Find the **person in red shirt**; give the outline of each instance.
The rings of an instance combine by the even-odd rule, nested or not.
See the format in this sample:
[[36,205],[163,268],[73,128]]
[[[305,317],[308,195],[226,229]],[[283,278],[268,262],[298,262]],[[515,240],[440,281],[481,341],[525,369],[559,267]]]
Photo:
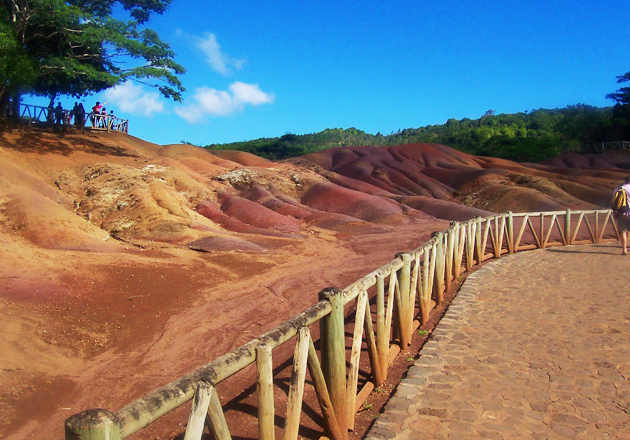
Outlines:
[[100,104],[100,102],[96,102],[96,104],[92,109],[92,113],[90,117],[92,124],[93,127],[97,127],[101,125],[100,123],[102,119],[101,114],[101,110],[106,103],[107,105],[107,102]]

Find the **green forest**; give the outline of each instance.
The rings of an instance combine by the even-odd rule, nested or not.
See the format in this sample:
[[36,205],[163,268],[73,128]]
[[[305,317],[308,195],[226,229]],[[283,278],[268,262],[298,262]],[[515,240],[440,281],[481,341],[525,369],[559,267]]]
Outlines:
[[405,129],[385,135],[380,133],[370,134],[355,128],[343,129],[339,128],[327,129],[317,133],[299,135],[288,133],[278,137],[223,144],[212,144],[204,147],[210,149],[225,149],[246,151],[269,159],[278,160],[302,155],[326,149],[345,146],[379,146],[431,142],[443,144],[474,155],[497,157],[522,162],[536,162],[568,152],[588,152],[601,142],[630,141],[630,105],[618,104],[614,106],[601,108],[578,103],[561,109],[541,109],[512,114],[496,114],[491,109],[478,119],[450,119],[444,124]]

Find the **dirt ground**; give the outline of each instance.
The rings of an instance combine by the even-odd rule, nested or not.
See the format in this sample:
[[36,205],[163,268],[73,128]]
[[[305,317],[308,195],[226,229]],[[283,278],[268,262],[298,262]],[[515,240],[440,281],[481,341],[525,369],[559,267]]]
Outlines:
[[[391,259],[397,251],[411,249],[428,239],[428,235],[410,229],[357,237],[352,241],[331,242],[312,237],[304,243],[279,250],[263,259],[236,252],[219,254],[169,251],[135,251],[124,254],[50,253],[44,267],[18,266],[20,271],[28,271],[32,280],[47,280],[51,266],[61,269],[59,278],[44,285],[22,283],[16,272],[2,270],[3,300],[0,305],[2,339],[0,343],[2,372],[0,376],[2,435],[7,438],[61,438],[64,418],[84,409],[102,407],[114,410],[251,339],[305,309],[317,300],[317,292],[328,286],[342,287]],[[20,259],[20,253],[2,257]]]
[[[408,251],[428,240],[433,231],[446,229],[450,219],[461,219],[492,210],[499,211],[519,193],[534,207],[555,197],[553,206],[591,207],[625,171],[583,171],[587,184],[572,184],[564,170],[529,170],[534,177],[523,178],[525,168],[512,163],[488,165],[442,147],[412,146],[404,161],[398,160],[404,149],[376,152],[370,166],[374,172],[365,178],[366,154],[354,167],[343,154],[344,166],[334,166],[336,158],[310,158],[310,163],[271,163],[250,155],[231,152],[214,155],[191,146],[156,146],[128,136],[9,131],[0,136],[0,422],[0,439],[62,439],[65,418],[88,408],[117,409],[252,339],[316,303],[318,291],[330,286],[341,288],[391,260],[397,252]],[[247,372],[218,388],[223,403],[230,407],[228,418],[250,413]],[[183,409],[132,438],[168,439],[180,436],[188,415]],[[372,397],[374,405],[362,413],[355,438],[370,424],[377,409],[394,386],[393,382]],[[303,435],[317,438],[317,414],[310,410]],[[252,437],[251,421],[242,423],[235,437]],[[406,370],[405,358],[401,355],[396,371]],[[415,161],[413,168],[421,177],[413,177],[406,161]],[[456,197],[465,198],[473,208],[463,205]],[[431,197],[439,198],[440,204],[427,203]]]

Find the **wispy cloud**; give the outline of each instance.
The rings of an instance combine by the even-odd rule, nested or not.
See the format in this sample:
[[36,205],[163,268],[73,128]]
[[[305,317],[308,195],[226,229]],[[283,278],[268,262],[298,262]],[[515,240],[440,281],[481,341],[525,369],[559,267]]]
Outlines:
[[204,37],[190,36],[189,37],[196,47],[204,53],[206,63],[215,71],[225,76],[230,75],[233,71],[233,69],[240,70],[246,62],[246,60],[234,58],[222,52],[221,48],[214,34],[210,33],[204,33]]
[[108,107],[112,105],[124,112],[134,114],[139,114],[149,116],[155,113],[160,113],[164,111],[164,105],[160,98],[162,97],[158,92],[148,91],[142,86],[136,85],[130,81],[124,83],[113,88],[109,89],[104,92],[105,97],[110,104]]
[[234,82],[228,87],[228,91],[220,91],[215,89],[204,87],[196,89],[192,98],[193,103],[175,108],[175,112],[191,124],[198,123],[204,120],[205,116],[228,116],[240,111],[247,105],[255,106],[265,104],[270,104],[275,101],[275,97],[273,93],[267,93],[262,91],[257,84],[248,84],[240,82]]

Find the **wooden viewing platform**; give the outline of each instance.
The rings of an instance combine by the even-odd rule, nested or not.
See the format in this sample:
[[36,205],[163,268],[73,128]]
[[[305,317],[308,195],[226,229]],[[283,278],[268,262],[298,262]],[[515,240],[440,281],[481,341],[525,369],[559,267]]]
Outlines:
[[[92,130],[95,131],[114,131],[128,133],[129,129],[129,120],[125,119],[121,119],[115,116],[99,114],[88,112],[84,113],[84,124],[80,125],[76,123],[76,115],[70,110],[64,110],[63,124],[55,124],[54,108],[40,106],[20,103],[19,120],[24,123],[33,124],[41,124]],[[74,120],[72,123],[66,123],[71,115]]]

